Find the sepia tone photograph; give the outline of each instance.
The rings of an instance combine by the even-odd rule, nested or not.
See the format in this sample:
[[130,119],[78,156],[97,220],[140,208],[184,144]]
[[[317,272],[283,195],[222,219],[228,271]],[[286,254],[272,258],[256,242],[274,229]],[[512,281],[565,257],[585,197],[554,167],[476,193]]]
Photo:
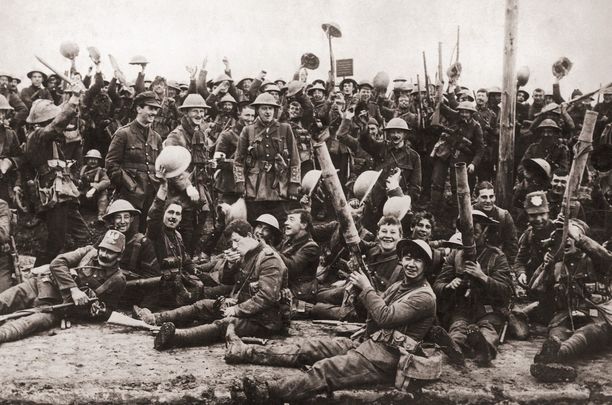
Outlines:
[[611,3],[607,0],[297,0],[27,0],[2,0],[0,74],[0,359],[0,404],[426,404],[612,405],[612,56]]

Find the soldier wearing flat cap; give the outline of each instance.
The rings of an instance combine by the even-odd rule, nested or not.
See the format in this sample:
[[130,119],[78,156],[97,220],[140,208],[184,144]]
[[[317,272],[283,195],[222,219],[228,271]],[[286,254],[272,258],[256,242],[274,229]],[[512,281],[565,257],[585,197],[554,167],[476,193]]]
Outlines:
[[22,89],[20,96],[22,100],[25,104],[28,109],[31,109],[33,102],[38,99],[47,99],[53,101],[53,98],[49,90],[45,88],[43,84],[47,79],[47,75],[40,70],[35,69],[27,73],[27,77],[31,80],[31,85],[27,87]]
[[[118,129],[113,136],[106,159],[106,168],[111,181],[116,186],[116,197],[125,199],[142,212],[147,212],[154,198],[159,183],[155,177],[155,162],[162,148],[162,140],[160,135],[151,128],[157,114],[161,107],[154,93],[147,91],[137,95],[134,100],[137,116],[132,122]],[[142,233],[146,225],[142,220],[138,227]]]

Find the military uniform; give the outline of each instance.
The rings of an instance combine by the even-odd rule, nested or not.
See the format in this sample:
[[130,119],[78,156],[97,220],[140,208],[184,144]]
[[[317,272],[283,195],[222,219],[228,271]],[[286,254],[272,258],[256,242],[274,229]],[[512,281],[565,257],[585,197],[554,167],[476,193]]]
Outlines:
[[[114,198],[121,198],[128,201],[142,212],[146,212],[151,204],[155,195],[158,182],[155,176],[155,162],[162,148],[162,140],[159,134],[149,127],[145,127],[135,120],[129,124],[120,128],[113,137],[106,159],[105,166],[109,176],[116,189]],[[138,224],[140,230],[144,231],[146,225],[143,221]]]
[[[541,158],[546,160],[550,164],[552,172],[559,168],[566,170],[569,170],[570,163],[569,154],[569,150],[567,146],[556,141],[545,143],[541,141],[533,143],[528,147],[521,161],[521,166],[525,160],[530,159]],[[519,167],[519,173],[521,170]]]
[[[517,231],[512,217],[509,211],[496,206],[495,205],[491,211],[485,211],[482,207],[482,205],[477,203],[472,208],[485,212],[489,218],[499,222],[495,235],[495,240],[489,239],[489,242],[499,247],[504,253],[510,265],[513,265],[518,251],[518,244]],[[491,234],[491,230],[489,230],[489,237]]]
[[278,249],[279,254],[284,263],[287,268],[288,276],[288,284],[294,298],[303,301],[314,301],[317,290],[317,283],[316,274],[319,262],[321,251],[317,243],[313,241],[309,233],[301,237],[288,239],[283,240]]
[[[87,246],[60,255],[52,261],[49,267],[49,271],[37,275],[20,284],[0,293],[0,314],[6,314],[19,310],[44,305],[53,305],[72,301],[70,289],[75,287],[92,291],[100,302],[104,303],[107,311],[99,315],[110,314],[117,305],[125,287],[125,279],[118,265],[109,268],[101,267],[97,259],[97,249],[92,246]],[[0,327],[0,342],[17,340],[36,332],[49,329],[60,322],[62,315],[56,311],[47,313],[37,313],[6,323]],[[122,235],[115,231],[109,231],[118,234],[113,243],[118,249],[122,249],[125,242]],[[108,249],[110,244],[101,244]]]
[[249,219],[255,219],[262,213],[269,213],[281,218],[286,211],[290,197],[297,197],[298,190],[301,180],[299,154],[296,141],[289,124],[274,121],[267,126],[258,117],[253,124],[245,127],[241,133],[234,163],[234,178],[237,186],[243,189],[246,197]]
[[10,244],[13,224],[13,215],[6,201],[0,199],[0,293],[10,288],[13,284],[12,275],[14,272],[14,267],[11,255],[12,248]]
[[[225,161],[218,164],[219,173],[215,177],[215,188],[219,195],[218,201],[230,204],[234,203],[240,196],[234,180],[233,165],[231,161]],[[239,119],[234,126],[230,129],[221,133],[215,148],[215,153],[223,153],[226,159],[233,159],[238,145],[240,134],[246,124]]]
[[13,186],[21,184],[20,172],[23,162],[23,152],[21,148],[19,140],[15,132],[10,128],[0,124],[0,160],[6,158],[10,159],[13,164],[11,170],[4,174],[0,174],[0,198],[12,205],[13,199]]
[[33,101],[40,99],[46,99],[54,101],[52,96],[48,89],[41,87],[36,87],[32,85],[26,87],[21,90],[20,97],[23,102],[29,110],[32,108]]
[[[266,337],[279,332],[286,327],[289,319],[289,311],[287,269],[276,252],[264,243],[260,244],[246,254],[242,260],[243,266],[236,275],[236,267],[224,267],[220,279],[223,284],[234,284],[238,288],[237,293],[236,318],[220,318],[220,310],[212,299],[203,299],[191,305],[155,314],[155,324],[163,323],[161,332],[156,339],[155,348],[161,350],[174,346],[188,346],[212,344],[223,340],[228,323],[234,322],[237,335],[242,336],[257,336]],[[170,322],[183,321],[196,320],[212,323],[176,331]],[[168,334],[169,327],[172,333]]]
[[[226,361],[232,363],[250,363],[294,367],[312,365],[307,372],[290,377],[275,378],[266,382],[268,395],[273,399],[289,402],[302,400],[320,393],[366,384],[389,383],[395,380],[397,388],[403,388],[404,379],[416,378],[425,380],[438,378],[440,364],[419,356],[419,344],[434,323],[436,308],[435,295],[426,281],[410,284],[399,280],[380,296],[370,287],[359,294],[359,301],[367,308],[368,314],[365,337],[362,342],[341,338],[305,339],[294,345],[263,347],[233,343],[226,352]],[[406,356],[413,360],[404,363]],[[241,353],[237,353],[238,346],[242,348]]]
[[494,111],[487,106],[482,106],[476,105],[477,111],[474,115],[474,119],[478,121],[483,131],[484,149],[483,157],[476,173],[480,182],[484,180],[490,181],[494,179],[495,173],[495,167],[497,167],[499,147],[499,138],[498,117]]
[[177,106],[175,100],[169,97],[164,97],[157,100],[162,105],[156,116],[151,128],[154,131],[160,136],[162,140],[165,140],[171,130],[177,126],[179,120],[180,114]]
[[[439,301],[443,302],[442,313],[446,315],[449,335],[463,350],[487,350],[488,354],[482,359],[485,363],[495,356],[500,333],[505,321],[504,311],[508,306],[513,292],[510,274],[510,268],[503,252],[497,248],[485,245],[477,248],[476,255],[476,260],[480,265],[482,270],[488,277],[486,284],[481,280],[463,274],[464,251],[453,250],[446,259],[445,263],[433,286]],[[471,342],[470,335],[474,325],[486,341],[486,348],[477,347],[477,342]],[[461,285],[455,289],[447,288],[448,284],[457,277],[463,278]]]
[[94,201],[96,202],[98,218],[101,218],[106,212],[108,205],[108,188],[110,187],[111,183],[104,168],[100,167],[91,168],[85,165],[80,169],[80,179],[79,186],[82,202],[86,204],[87,200],[85,194],[92,188],[96,189],[96,192],[94,196]]

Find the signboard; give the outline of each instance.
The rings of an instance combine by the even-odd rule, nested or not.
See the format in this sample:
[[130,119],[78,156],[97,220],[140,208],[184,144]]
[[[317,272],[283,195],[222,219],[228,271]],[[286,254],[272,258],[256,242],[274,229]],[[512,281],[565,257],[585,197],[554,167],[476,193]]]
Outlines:
[[337,60],[336,61],[336,76],[339,77],[344,77],[353,76],[353,59],[339,59]]

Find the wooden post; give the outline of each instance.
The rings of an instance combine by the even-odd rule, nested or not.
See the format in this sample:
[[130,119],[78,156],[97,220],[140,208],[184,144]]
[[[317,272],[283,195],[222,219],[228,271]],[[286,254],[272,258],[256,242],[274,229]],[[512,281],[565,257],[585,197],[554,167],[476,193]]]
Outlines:
[[516,58],[518,15],[518,0],[506,0],[505,29],[504,51],[503,82],[500,115],[500,131],[499,154],[496,183],[496,199],[501,207],[507,209],[511,208],[514,179],[514,147],[516,100]]

